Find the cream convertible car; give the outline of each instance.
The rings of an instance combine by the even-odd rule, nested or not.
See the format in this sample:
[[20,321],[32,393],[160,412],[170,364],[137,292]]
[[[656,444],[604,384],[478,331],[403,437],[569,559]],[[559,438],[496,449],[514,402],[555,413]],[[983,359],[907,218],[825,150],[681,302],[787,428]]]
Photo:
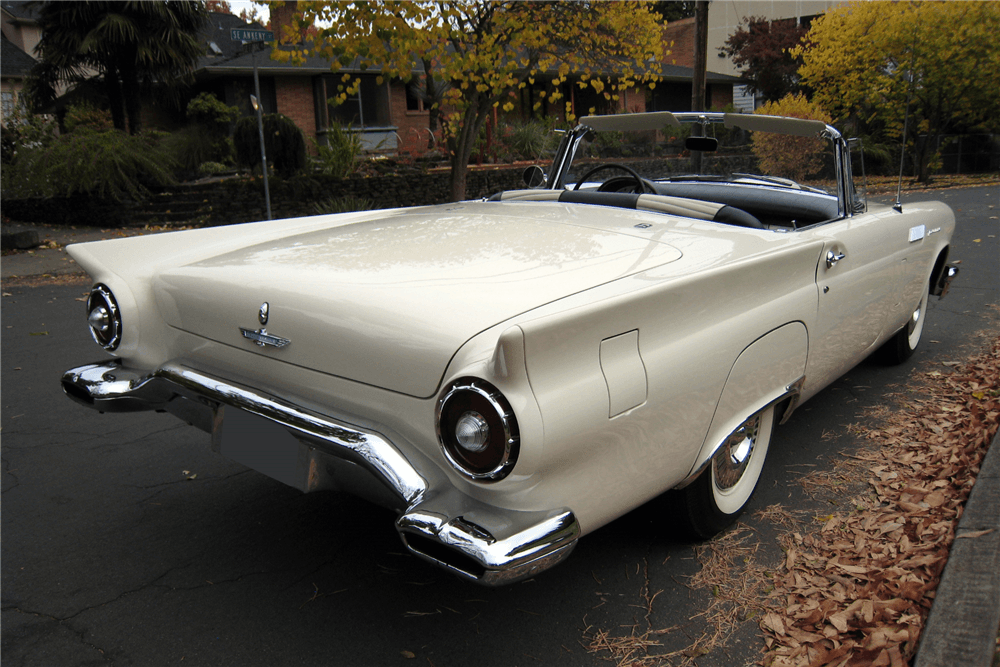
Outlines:
[[[212,434],[211,445],[221,454],[304,491],[341,490],[397,510],[396,528],[408,550],[461,576],[492,586],[531,576],[567,558],[579,538],[668,490],[681,489],[679,506],[702,537],[720,531],[744,509],[760,477],[773,427],[796,407],[878,348],[898,362],[909,356],[920,340],[929,295],[942,295],[956,270],[946,264],[955,216],[940,202],[868,207],[853,187],[850,150],[839,132],[821,122],[750,115],[657,113],[587,118],[563,137],[549,171],[528,170],[532,188],[505,192],[483,201],[283,220],[75,245],[68,250],[95,280],[86,313],[93,339],[115,357],[68,371],[61,381],[68,396],[99,411],[165,410]],[[787,132],[790,142],[818,142],[828,163],[808,185],[769,175],[725,172],[734,163],[742,173],[755,164],[747,140]],[[701,175],[692,175],[687,150],[702,158]],[[613,162],[595,154],[613,150]]]

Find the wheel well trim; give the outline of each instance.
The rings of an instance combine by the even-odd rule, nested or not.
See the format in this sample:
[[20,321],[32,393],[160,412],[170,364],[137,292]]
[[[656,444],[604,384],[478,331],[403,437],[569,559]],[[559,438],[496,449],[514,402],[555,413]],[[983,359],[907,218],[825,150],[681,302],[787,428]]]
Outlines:
[[785,387],[779,394],[764,401],[758,408],[751,411],[738,421],[737,426],[715,442],[707,451],[708,455],[704,457],[680,483],[673,488],[680,490],[689,485],[703,473],[709,466],[715,454],[737,428],[755,415],[772,407],[776,407],[775,424],[782,424],[786,422],[798,404],[805,378],[804,374]]
[[699,476],[728,437],[746,420],[763,410],[784,403],[777,417],[779,423],[785,421],[799,400],[805,380],[809,342],[808,329],[801,320],[793,320],[772,329],[744,347],[734,360],[716,403],[714,415],[708,427],[701,447],[691,464],[690,470],[677,487],[682,488]]
[[940,251],[935,262],[930,278],[930,295],[943,298],[947,292],[952,279],[958,272],[957,267],[951,266],[947,263],[950,251],[950,245],[946,245]]

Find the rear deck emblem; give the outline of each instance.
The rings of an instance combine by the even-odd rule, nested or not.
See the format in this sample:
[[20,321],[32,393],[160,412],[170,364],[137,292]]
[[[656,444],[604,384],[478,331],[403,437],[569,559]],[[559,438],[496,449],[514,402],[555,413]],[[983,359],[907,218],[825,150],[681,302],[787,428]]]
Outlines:
[[263,326],[267,324],[269,313],[269,306],[268,302],[264,302],[260,307],[258,313],[258,317],[259,323]]

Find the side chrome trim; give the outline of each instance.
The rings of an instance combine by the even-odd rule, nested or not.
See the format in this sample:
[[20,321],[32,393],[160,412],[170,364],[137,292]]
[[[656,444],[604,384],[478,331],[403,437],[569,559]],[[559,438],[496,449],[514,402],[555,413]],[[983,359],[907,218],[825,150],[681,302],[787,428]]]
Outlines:
[[396,528],[409,551],[460,576],[485,585],[501,585],[527,578],[562,561],[571,553],[582,530],[570,509],[520,511],[503,509],[478,501],[455,488],[447,476],[429,464],[425,473],[415,467],[389,439],[378,433],[364,430],[246,386],[171,362],[151,373],[128,368],[118,359],[73,368],[62,375],[62,386],[69,398],[101,412],[167,411],[213,434],[213,448],[220,449],[217,418],[229,407],[255,414],[283,426],[303,444],[303,492],[337,488],[399,511]]

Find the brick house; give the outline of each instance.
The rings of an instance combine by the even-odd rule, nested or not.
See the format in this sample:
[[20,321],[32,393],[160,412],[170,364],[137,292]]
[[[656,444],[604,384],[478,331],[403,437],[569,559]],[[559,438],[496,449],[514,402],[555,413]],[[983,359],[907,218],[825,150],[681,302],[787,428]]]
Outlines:
[[[695,37],[695,18],[691,17],[670,22],[664,31],[663,38],[671,50],[664,65],[663,79],[652,93],[651,110],[690,111],[691,107]],[[734,103],[734,86],[739,86],[741,82],[737,76],[708,70],[706,74],[706,109],[719,109]]]
[[[410,85],[398,79],[378,83],[379,72],[353,65],[332,74],[327,59],[313,57],[298,66],[272,61],[270,48],[263,48],[253,57],[241,44],[230,40],[231,29],[253,27],[232,14],[213,13],[203,32],[207,54],[197,64],[195,92],[207,91],[251,115],[250,101],[254,57],[259,73],[264,113],[280,112],[292,119],[308,138],[321,142],[331,121],[358,131],[366,148],[392,153],[421,154],[440,139],[440,129],[432,140],[428,130],[429,113]],[[694,18],[673,22],[664,30],[664,40],[674,42],[660,81],[652,92],[646,88],[629,90],[617,102],[609,103],[590,88],[582,89],[571,81],[562,84],[562,99],[555,103],[546,101],[538,112],[533,109],[538,99],[550,100],[555,74],[540,77],[512,95],[517,110],[506,116],[527,117],[538,115],[564,119],[568,110],[575,116],[584,116],[594,107],[599,113],[656,110],[688,111],[691,105]],[[733,102],[733,86],[739,82],[737,77],[710,71],[707,75],[707,108],[721,108]],[[362,79],[357,97],[333,108],[324,101],[333,96],[343,73]],[[295,3],[290,2],[271,11],[272,26],[287,24]],[[418,79],[423,73],[419,62],[412,72]]]
[[[370,68],[364,71],[356,65],[341,68],[335,75],[325,58],[310,57],[301,65],[284,64],[271,59],[271,47],[263,47],[253,55],[240,43],[229,38],[232,28],[262,28],[257,24],[248,24],[231,13],[212,13],[201,35],[208,53],[197,64],[192,95],[209,91],[227,104],[238,107],[244,115],[252,114],[249,100],[253,90],[253,68],[255,59],[261,88],[261,102],[264,113],[280,113],[291,118],[309,139],[321,142],[331,121],[353,128],[368,149],[393,153],[421,154],[440,139],[440,129],[432,141],[428,130],[429,112],[408,83],[395,78],[378,84],[379,72]],[[564,118],[568,103],[574,115],[585,115],[592,106],[605,111],[644,111],[647,107],[648,90],[630,90],[610,108],[604,100],[590,89],[582,90],[570,81],[562,87],[563,99],[553,104],[547,102],[537,115]],[[536,114],[532,108],[543,90],[552,91],[551,77],[543,76],[514,95],[518,109],[512,115],[529,117]],[[343,73],[361,79],[358,95],[337,107],[324,102],[334,95]],[[286,7],[272,11],[272,25],[281,25]],[[412,73],[418,79],[424,72],[418,62]]]
[[[326,58],[309,58],[301,65],[284,64],[271,59],[271,48],[260,44],[254,51],[231,38],[232,29],[263,28],[258,23],[249,24],[230,13],[212,12],[198,36],[206,52],[196,63],[193,83],[184,98],[208,91],[248,116],[254,114],[249,99],[254,93],[254,69],[256,64],[260,85],[260,102],[264,113],[280,113],[290,118],[304,133],[311,150],[313,140],[322,143],[332,121],[353,128],[368,149],[394,153],[421,154],[440,140],[440,131],[432,138],[428,130],[429,112],[409,84],[397,79],[378,82],[379,72],[350,65],[334,75]],[[589,88],[583,89],[571,82],[563,83],[561,101],[550,103],[554,76],[538,76],[535,83],[511,94],[517,110],[498,116],[519,117],[543,116],[564,119],[567,111],[582,117],[593,107],[600,112],[643,111],[649,109],[682,111],[690,108],[691,67],[672,62],[665,65],[664,79],[653,92],[645,88],[627,91],[618,102],[609,103]],[[37,44],[40,34],[31,16],[33,5],[13,0],[2,0],[5,36],[9,33]],[[183,103],[178,109],[149,99],[143,106],[143,126],[172,130],[184,124]],[[710,107],[722,106],[732,101],[732,76],[708,73]],[[337,107],[327,104],[345,72],[360,79],[358,95]],[[680,59],[692,49],[683,47],[683,33],[689,20],[672,23],[664,38],[676,40],[671,58]],[[4,90],[11,88],[11,104],[15,85],[6,72],[15,70],[16,56],[9,56],[6,40],[3,54]],[[294,2],[286,2],[284,7],[271,9],[272,25],[287,24],[287,14],[294,10]],[[76,98],[92,95],[81,88],[52,105],[57,111]],[[423,74],[418,62],[413,73],[417,78]],[[539,111],[534,110],[536,101],[547,100]],[[680,31],[681,37],[670,36],[670,30]]]
[[[400,80],[377,83],[378,72],[352,67],[343,68],[339,74],[332,73],[327,59],[312,57],[301,65],[281,63],[271,59],[271,48],[261,45],[253,53],[250,47],[231,39],[231,29],[262,28],[259,24],[248,24],[232,14],[215,12],[211,14],[201,34],[207,53],[199,59],[194,73],[195,82],[190,93],[210,92],[227,104],[238,107],[244,115],[252,115],[250,97],[254,92],[253,70],[256,63],[260,85],[260,102],[264,113],[280,113],[290,118],[303,132],[308,140],[322,141],[331,121],[355,128],[369,149],[390,152],[423,150],[427,144],[427,111],[408,106],[406,85]],[[358,95],[341,105],[332,108],[326,101],[335,94],[336,84],[343,73],[349,73],[361,79]]]

